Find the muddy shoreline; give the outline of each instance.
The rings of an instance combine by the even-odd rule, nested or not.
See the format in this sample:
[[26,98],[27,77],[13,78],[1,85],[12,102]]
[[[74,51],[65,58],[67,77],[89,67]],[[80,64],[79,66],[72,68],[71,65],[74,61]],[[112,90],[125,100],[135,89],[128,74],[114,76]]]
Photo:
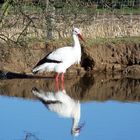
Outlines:
[[[128,75],[132,75],[140,77],[140,43],[131,42],[127,43],[126,42],[118,44],[114,44],[112,41],[112,43],[104,44],[94,44],[92,47],[86,46],[82,44],[82,53],[81,64],[77,66],[78,65],[74,65],[67,70],[67,73],[70,74],[80,75],[86,72],[91,72],[91,73],[95,72],[114,73],[122,72],[125,76]],[[0,45],[0,71],[5,72],[10,72],[24,74],[31,74],[32,67],[33,68],[36,64],[36,63],[48,53],[58,48],[57,46],[53,46],[43,43],[36,43],[34,44],[29,46],[21,47],[13,47]],[[48,76],[53,75],[55,74],[53,73],[47,73]],[[47,75],[45,74],[40,74],[43,75]]]

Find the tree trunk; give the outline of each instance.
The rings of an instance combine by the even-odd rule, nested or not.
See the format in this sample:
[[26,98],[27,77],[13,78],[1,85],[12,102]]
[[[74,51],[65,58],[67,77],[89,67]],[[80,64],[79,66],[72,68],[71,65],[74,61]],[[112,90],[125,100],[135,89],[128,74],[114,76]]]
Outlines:
[[49,1],[50,0],[46,0],[46,26],[47,24],[46,29],[47,27],[46,32],[46,41],[48,41],[54,39],[53,30],[54,30],[55,20],[55,7],[52,5],[51,4]]

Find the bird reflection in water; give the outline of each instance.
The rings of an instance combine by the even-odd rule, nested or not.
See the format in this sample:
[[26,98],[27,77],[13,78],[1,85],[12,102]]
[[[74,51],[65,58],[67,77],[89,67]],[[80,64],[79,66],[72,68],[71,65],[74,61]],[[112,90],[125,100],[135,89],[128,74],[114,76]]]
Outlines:
[[66,91],[62,85],[61,89],[62,88],[61,90],[56,90],[55,92],[51,92],[51,91],[46,92],[42,90],[40,90],[35,87],[32,89],[32,93],[47,107],[47,109],[53,112],[55,112],[59,115],[63,117],[72,118],[72,123],[71,134],[74,136],[79,136],[81,130],[84,125],[84,123],[80,125],[79,126],[80,116],[80,101],[72,99],[66,92]]

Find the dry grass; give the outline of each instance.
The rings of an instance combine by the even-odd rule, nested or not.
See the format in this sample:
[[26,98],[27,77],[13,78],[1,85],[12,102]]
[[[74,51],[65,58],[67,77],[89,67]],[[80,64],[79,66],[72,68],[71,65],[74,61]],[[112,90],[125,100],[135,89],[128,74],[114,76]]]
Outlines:
[[[97,40],[102,40],[102,38],[105,38],[106,40],[110,40],[107,38],[134,37],[134,36],[139,37],[140,35],[140,15],[134,15],[136,16],[130,15],[120,16],[116,17],[114,14],[108,16],[106,15],[101,15],[93,16],[91,21],[86,16],[87,20],[88,21],[84,21],[82,24],[79,19],[77,19],[76,24],[82,31],[83,35],[85,38],[94,39],[98,42],[100,42]],[[45,42],[46,42],[46,29],[47,25],[45,23],[45,18],[43,15],[35,14],[37,15],[32,15],[29,17],[19,16],[12,15],[3,19],[2,26],[3,26],[0,30],[1,32],[0,37],[0,41],[7,41],[11,40],[17,42],[25,42],[27,43],[31,41],[37,40],[41,40]],[[65,43],[70,42],[71,32],[71,25],[70,27],[72,21],[66,19],[62,20],[58,20],[56,23],[54,28],[52,32],[54,39],[58,41],[61,40],[59,43],[61,47],[61,45],[64,41],[67,42]]]

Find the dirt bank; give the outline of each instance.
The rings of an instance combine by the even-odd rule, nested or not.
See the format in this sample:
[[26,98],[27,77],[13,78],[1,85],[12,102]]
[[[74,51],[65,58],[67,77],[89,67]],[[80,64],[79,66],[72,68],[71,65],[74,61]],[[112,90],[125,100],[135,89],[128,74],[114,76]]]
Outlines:
[[[114,72],[124,72],[125,74],[130,73],[131,69],[136,69],[135,74],[138,72],[140,74],[138,66],[140,65],[140,43],[131,42],[127,43],[126,42],[124,43],[122,42],[118,44],[116,44],[113,42],[109,43],[99,44],[93,44],[92,47],[88,47],[84,45],[82,45],[82,57],[81,66],[72,66],[68,71],[68,73],[75,73],[79,74],[84,72],[84,70],[89,71],[95,71]],[[37,43],[24,47],[14,47],[0,46],[0,70],[5,71],[9,71],[21,73],[31,73],[31,71],[35,64],[49,52],[57,48],[56,46],[47,45],[44,43]]]
[[86,68],[87,69],[89,68],[95,71],[99,71],[112,72],[124,71],[127,67],[131,66],[135,66],[130,68],[134,68],[136,65],[140,65],[140,43],[131,42],[127,43],[123,43],[115,44],[113,42],[111,43],[104,44],[98,45],[92,45],[94,46],[89,48],[85,47],[83,49],[83,53],[82,66]]

